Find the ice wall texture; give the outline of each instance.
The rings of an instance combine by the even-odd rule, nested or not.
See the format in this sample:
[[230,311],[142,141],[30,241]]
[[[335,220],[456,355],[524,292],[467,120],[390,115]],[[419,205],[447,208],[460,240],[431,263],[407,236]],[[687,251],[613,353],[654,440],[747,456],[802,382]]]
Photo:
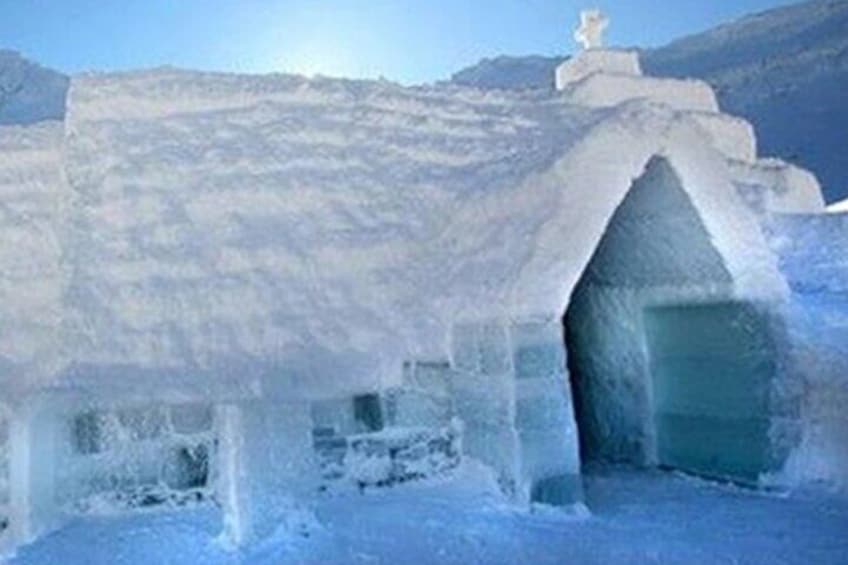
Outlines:
[[309,363],[339,355],[348,361],[365,352],[392,351],[410,323],[424,327],[440,315],[438,304],[426,303],[434,281],[448,275],[437,242],[455,210],[493,192],[515,189],[530,173],[550,167],[583,129],[600,117],[534,97],[504,96],[432,90],[404,90],[390,84],[308,80],[291,77],[245,77],[164,71],[120,76],[81,78],[73,83],[68,121],[67,174],[77,200],[70,236],[75,251],[71,303],[81,315],[82,357],[96,363],[212,364],[244,359],[291,363],[307,349]]
[[62,295],[64,288],[64,274],[59,261],[62,253],[60,235],[65,195],[61,158],[64,125],[58,122],[46,122],[37,126],[0,128],[0,257],[0,387],[12,387],[16,381],[35,381],[47,378],[57,370],[60,345],[59,335],[62,316]]
[[848,214],[827,214],[823,215],[790,215],[773,219],[769,226],[772,244],[781,257],[781,267],[791,285],[793,292],[787,315],[787,322],[793,346],[792,352],[797,372],[802,376],[805,393],[800,412],[805,425],[801,447],[790,461],[787,471],[805,481],[819,481],[848,492],[848,419],[843,408],[848,400]]
[[777,305],[735,295],[733,278],[704,223],[668,161],[654,159],[634,185],[614,215],[575,292],[565,319],[569,365],[575,396],[584,459],[669,466],[705,475],[756,483],[781,469],[790,450],[797,445],[797,394],[783,360],[786,338],[772,309]]
[[310,519],[309,514],[296,506],[296,497],[305,497],[314,492],[317,480],[310,434],[311,424],[308,402],[272,402],[261,400],[236,406],[225,406],[220,408],[218,415],[221,438],[219,462],[220,466],[219,499],[224,515],[223,541],[238,546],[264,539],[278,531],[282,533],[294,533]]
[[556,320],[546,322],[528,322],[508,327],[493,321],[477,324],[462,324],[455,327],[451,337],[453,369],[450,384],[455,414],[463,424],[463,453],[486,464],[496,472],[501,487],[512,499],[523,503],[532,502],[563,506],[581,501],[580,462],[571,393],[567,378],[560,322]]
[[[449,327],[464,320],[558,318],[618,203],[652,156],[666,154],[705,221],[741,293],[782,294],[782,282],[753,215],[734,186],[738,166],[704,134],[704,112],[687,114],[635,99],[610,108],[586,109],[567,94],[483,92],[452,87],[405,89],[392,84],[276,76],[259,77],[161,70],[74,78],[65,124],[3,130],[26,160],[10,152],[1,174],[9,176],[8,191],[23,191],[22,200],[51,195],[24,223],[36,232],[26,232],[28,268],[40,263],[51,275],[5,282],[20,295],[3,303],[24,326],[49,323],[36,338],[9,330],[2,344],[11,363],[41,358],[70,368],[61,375],[99,375],[121,387],[158,376],[164,384],[195,374],[203,386],[224,378],[247,383],[254,376],[362,390],[398,377],[403,360],[446,358]],[[23,318],[39,295],[49,315]],[[22,249],[4,245],[11,266]],[[61,310],[60,339],[49,331]],[[46,356],[36,354],[51,339],[59,339]],[[34,135],[47,150],[27,150]],[[11,217],[2,229],[19,229],[22,224]],[[39,216],[61,210],[53,220]]]
[[644,345],[645,328],[644,308],[663,304],[725,299],[732,296],[732,278],[690,199],[683,190],[679,179],[666,161],[659,159],[654,161],[637,181],[614,215],[573,296],[565,319],[570,372],[574,383],[584,458],[614,461],[656,462],[650,364]]

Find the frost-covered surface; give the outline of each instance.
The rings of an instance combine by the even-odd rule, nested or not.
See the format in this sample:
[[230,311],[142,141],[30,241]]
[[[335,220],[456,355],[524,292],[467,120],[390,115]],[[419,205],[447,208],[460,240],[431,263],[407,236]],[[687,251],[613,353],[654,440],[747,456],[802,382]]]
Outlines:
[[611,74],[594,74],[573,85],[569,94],[576,103],[589,107],[600,106],[614,106],[626,101],[639,98],[680,110],[707,112],[718,112],[718,103],[714,93],[708,84],[700,81],[663,79]]
[[[827,200],[832,202],[848,196],[845,150],[848,144],[843,94],[848,88],[848,70],[846,52],[848,45],[848,3],[844,0],[816,0],[758,14],[673,43],[665,47],[642,52],[642,66],[647,74],[665,77],[700,78],[715,88],[722,110],[749,120],[757,130],[763,154],[777,156],[814,171],[822,182]],[[550,89],[552,76],[564,57],[511,57],[503,56],[460,71],[451,78],[454,83],[483,88]]]
[[[437,90],[406,91],[389,84],[306,80],[293,77],[242,77],[161,71],[141,74],[80,78],[73,83],[68,121],[67,174],[79,202],[74,221],[75,274],[71,285],[80,288],[71,299],[88,334],[79,357],[89,363],[161,364],[270,363],[332,376],[335,382],[375,376],[375,365],[361,356],[378,351],[388,356],[412,346],[411,326],[443,325],[450,306],[431,303],[428,296],[451,302],[468,300],[459,287],[476,283],[451,272],[460,267],[439,239],[459,208],[480,206],[489,194],[516,193],[527,175],[550,166],[578,137],[577,133],[602,117],[535,97],[493,96]],[[478,272],[477,279],[491,277],[492,268]],[[459,293],[439,292],[453,286]]]
[[[666,303],[694,303],[732,297],[731,278],[719,254],[712,245],[696,212],[667,162],[654,161],[645,176],[639,179],[613,218],[573,296],[566,319],[570,371],[579,384],[582,419],[581,436],[584,456],[617,461],[656,462],[655,428],[652,410],[650,360],[645,351],[645,308]],[[624,389],[626,394],[615,392]]]
[[64,275],[60,265],[61,245],[62,202],[65,194],[62,176],[61,151],[63,124],[59,122],[46,122],[35,126],[0,127],[0,245],[0,319],[0,386],[11,388],[32,381],[42,380],[57,370],[57,351],[60,346],[58,336],[62,315],[62,294],[64,290]]
[[65,99],[69,83],[69,78],[54,71],[47,69],[27,60],[16,52],[0,49],[0,125],[17,124],[29,124],[47,120],[58,120],[63,118],[65,113]]
[[731,165],[734,170],[734,181],[740,194],[751,208],[762,213],[793,214],[819,214],[826,210],[820,186],[816,178],[809,172],[775,159],[760,159],[755,163],[735,163]]
[[309,514],[297,500],[308,495],[316,485],[317,469],[313,463],[308,404],[295,402],[281,403],[260,399],[238,406],[221,407],[219,429],[221,437],[220,448],[218,495],[224,519],[224,526],[219,539],[222,544],[232,547],[246,545],[264,540],[276,532],[299,528],[301,520],[309,520]]
[[808,215],[802,214],[777,216],[769,224],[770,241],[781,257],[781,269],[785,273],[792,288],[796,293],[809,295],[820,294],[848,294],[848,214],[841,213]]
[[775,218],[769,225],[772,244],[781,256],[781,266],[793,290],[787,321],[796,362],[803,377],[806,393],[801,407],[805,430],[800,449],[790,463],[789,472],[806,479],[819,481],[831,487],[848,490],[848,422],[844,408],[848,399],[848,214],[820,214],[816,215],[794,215]]
[[182,405],[160,406],[143,405],[136,407],[98,409],[90,407],[69,415],[70,448],[56,454],[63,459],[57,466],[57,503],[69,514],[115,512],[164,506],[174,508],[210,502],[214,498],[215,462],[218,439],[214,429],[213,407],[206,405]]
[[848,502],[816,495],[787,497],[767,495],[666,475],[616,471],[587,476],[587,499],[592,516],[543,510],[530,514],[505,507],[479,474],[471,473],[455,482],[391,490],[370,495],[349,494],[322,500],[316,508],[313,522],[305,520],[299,533],[277,537],[265,544],[233,554],[224,550],[214,539],[221,524],[213,511],[144,515],[121,520],[102,518],[82,520],[20,551],[10,563],[22,565],[58,562],[134,564],[155,562],[182,563],[430,563],[485,564],[554,563],[733,563],[805,565],[809,563],[841,565],[848,554],[848,543],[843,535],[848,527]]
[[[86,366],[188,367],[195,371],[224,366],[304,382],[331,377],[335,385],[395,378],[402,360],[445,358],[447,329],[458,319],[561,315],[571,289],[619,200],[654,153],[667,151],[728,260],[742,292],[781,293],[774,264],[730,183],[728,165],[699,141],[699,129],[673,112],[638,103],[593,112],[554,95],[480,92],[453,88],[405,89],[389,84],[274,77],[245,77],[164,70],[150,72],[75,78],[70,95],[64,167],[74,200],[65,244],[70,267],[68,337],[73,362]],[[602,165],[614,153],[619,167]]]

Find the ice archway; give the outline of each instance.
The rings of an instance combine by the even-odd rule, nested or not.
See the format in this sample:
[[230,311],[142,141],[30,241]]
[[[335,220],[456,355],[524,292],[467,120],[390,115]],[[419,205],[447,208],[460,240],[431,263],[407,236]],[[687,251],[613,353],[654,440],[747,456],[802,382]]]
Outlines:
[[657,157],[651,159],[611,218],[601,240],[574,291],[564,320],[569,369],[584,461],[596,459],[665,465],[703,474],[754,481],[781,457],[769,447],[770,416],[769,391],[777,370],[768,306],[734,298],[733,277],[669,160]]

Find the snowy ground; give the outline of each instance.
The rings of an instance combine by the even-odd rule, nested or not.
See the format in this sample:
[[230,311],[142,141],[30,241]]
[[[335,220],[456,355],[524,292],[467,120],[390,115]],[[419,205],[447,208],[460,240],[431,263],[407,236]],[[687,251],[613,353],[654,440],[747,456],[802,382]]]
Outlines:
[[242,554],[227,553],[213,539],[219,528],[218,519],[212,511],[197,511],[184,515],[154,514],[126,519],[100,518],[78,522],[20,551],[13,564],[72,563],[433,563],[533,563],[683,563],[848,564],[848,500],[809,495],[788,497],[756,493],[667,474],[617,470],[593,473],[586,480],[586,495],[593,512],[591,518],[551,512],[519,513],[468,489],[437,485],[411,487],[361,496],[356,492],[325,499],[317,505],[317,517],[322,526],[312,528],[309,533],[271,542]]

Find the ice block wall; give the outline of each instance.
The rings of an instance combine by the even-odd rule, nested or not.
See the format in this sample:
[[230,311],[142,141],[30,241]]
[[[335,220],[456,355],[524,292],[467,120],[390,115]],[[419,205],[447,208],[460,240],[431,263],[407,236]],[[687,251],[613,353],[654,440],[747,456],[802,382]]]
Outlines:
[[520,503],[541,503],[562,506],[582,501],[577,430],[572,409],[571,389],[567,379],[561,326],[559,319],[508,324],[494,320],[480,323],[464,323],[456,326],[452,333],[454,371],[453,394],[457,417],[463,422],[463,453],[490,466],[498,476],[503,491]]
[[768,226],[772,244],[781,257],[781,267],[794,291],[786,316],[792,348],[793,369],[799,376],[803,385],[801,412],[803,435],[800,447],[794,452],[785,471],[796,482],[819,482],[848,492],[848,420],[844,408],[848,402],[848,214],[789,215],[772,218]]

